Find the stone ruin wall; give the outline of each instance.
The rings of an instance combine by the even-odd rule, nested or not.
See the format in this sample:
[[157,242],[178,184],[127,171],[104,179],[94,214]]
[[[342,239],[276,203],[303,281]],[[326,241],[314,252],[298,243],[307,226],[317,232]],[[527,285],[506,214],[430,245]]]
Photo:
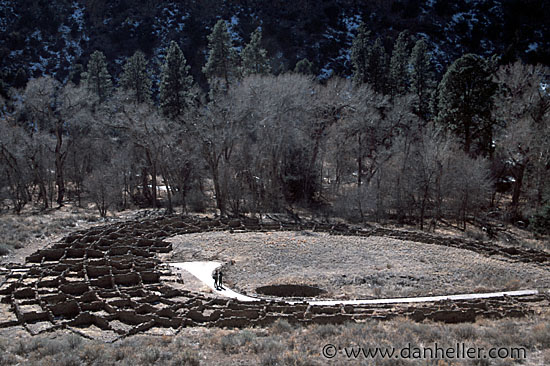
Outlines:
[[172,244],[163,240],[169,236],[207,231],[221,230],[233,232],[285,230],[289,231],[306,230],[328,232],[334,235],[382,236],[472,250],[488,256],[497,255],[512,261],[534,263],[548,269],[550,265],[550,255],[536,250],[500,247],[488,242],[439,237],[430,234],[386,229],[358,229],[344,225],[275,223],[263,224],[253,220],[223,220],[163,217],[106,225],[72,233],[48,248],[40,250],[26,258],[26,266],[11,266],[0,285],[0,328],[21,325],[32,335],[61,328],[68,329],[93,338],[101,332],[101,338],[113,341],[137,333],[162,329],[173,335],[183,327],[196,326],[219,327],[265,326],[279,319],[286,319],[289,323],[312,324],[359,322],[368,319],[390,319],[401,315],[419,321],[426,319],[450,323],[469,322],[481,317],[493,318],[520,317],[532,313],[534,308],[550,304],[549,296],[544,294],[528,296],[412,304],[344,305],[323,306],[272,301],[243,302],[215,297],[176,288],[179,278],[173,274],[168,266],[160,261],[157,254],[171,252]]

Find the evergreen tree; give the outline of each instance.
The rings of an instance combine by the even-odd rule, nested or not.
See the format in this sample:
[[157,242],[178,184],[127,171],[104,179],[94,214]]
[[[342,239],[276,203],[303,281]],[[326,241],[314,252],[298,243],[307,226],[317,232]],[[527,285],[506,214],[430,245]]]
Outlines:
[[297,62],[295,66],[294,72],[297,73],[307,75],[312,75],[314,74],[313,69],[313,63],[311,62],[306,58],[304,58]]
[[[4,73],[0,71],[0,101],[2,97],[7,99],[9,95],[9,87],[7,83],[3,80],[5,78],[5,74]],[[1,103],[0,105],[0,112],[1,110]]]
[[373,86],[374,90],[380,93],[385,93],[388,89],[386,84],[387,78],[386,79],[387,71],[387,55],[382,40],[377,38],[373,46],[369,48],[367,62],[366,75],[367,81]]
[[147,71],[147,61],[144,54],[140,51],[136,51],[133,56],[128,59],[127,60],[123,67],[123,72],[121,76],[120,83],[121,88],[131,92],[136,103],[150,102],[152,81]]
[[415,108],[418,115],[425,119],[427,118],[429,112],[430,102],[435,84],[434,72],[431,62],[431,55],[428,51],[428,46],[425,40],[421,39],[418,40],[413,48],[409,62],[410,68],[410,91],[417,97]]
[[390,70],[389,74],[391,91],[390,89],[391,95],[402,95],[407,93],[409,85],[408,63],[409,59],[409,33],[405,30],[400,33],[394,45],[390,62]]
[[27,74],[23,68],[19,68],[14,78],[14,80],[13,84],[15,88],[24,88],[28,81],[28,77]]
[[472,144],[477,143],[478,151],[486,153],[491,151],[493,127],[493,120],[490,115],[493,103],[493,96],[496,91],[496,83],[492,80],[492,76],[495,62],[474,54],[466,54],[455,61],[447,70],[438,88],[438,112],[437,120],[446,126],[461,138],[464,149],[467,153],[471,152]]
[[183,54],[176,42],[172,41],[166,55],[165,61],[161,68],[160,95],[160,105],[162,113],[169,118],[173,118],[181,115],[186,107],[191,103],[193,79],[189,74],[189,67]]
[[358,29],[358,34],[354,39],[352,44],[351,53],[351,60],[353,68],[353,81],[359,84],[368,82],[367,76],[369,71],[367,71],[369,55],[370,45],[369,46],[370,31],[368,31],[365,24],[362,22]]
[[68,80],[72,82],[73,84],[78,85],[79,85],[83,74],[84,74],[84,68],[82,64],[78,63],[71,65],[70,71],[68,76]]
[[203,73],[206,75],[212,87],[216,79],[221,79],[225,84],[226,89],[238,76],[237,63],[237,53],[233,47],[231,38],[224,20],[219,20],[215,25],[211,33],[208,37],[208,44],[209,54],[207,62],[203,68]]
[[90,91],[98,97],[100,102],[102,102],[111,94],[112,88],[112,82],[111,77],[107,69],[106,60],[104,54],[100,51],[96,50],[91,56],[87,66],[87,70],[83,77],[86,81],[87,87]]
[[267,56],[267,51],[261,47],[262,33],[260,27],[252,33],[250,42],[246,45],[241,54],[243,70],[244,75],[255,74],[268,74],[271,70]]

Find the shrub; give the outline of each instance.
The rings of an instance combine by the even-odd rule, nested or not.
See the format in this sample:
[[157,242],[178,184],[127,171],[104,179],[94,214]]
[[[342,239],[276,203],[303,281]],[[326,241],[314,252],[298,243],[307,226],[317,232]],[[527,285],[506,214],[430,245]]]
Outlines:
[[550,203],[547,203],[541,210],[531,217],[529,227],[536,233],[540,235],[546,235],[550,234]]
[[197,353],[195,352],[187,349],[183,349],[185,350],[179,351],[172,360],[172,366],[199,366],[200,364],[199,358]]
[[87,343],[83,348],[80,353],[80,358],[88,363],[91,363],[96,361],[100,362],[107,358],[105,347],[103,345]]
[[260,365],[261,364],[263,366],[278,366],[281,364],[280,359],[277,355],[269,353],[267,354],[262,356]]
[[61,341],[57,340],[42,339],[42,346],[39,350],[40,355],[42,356],[55,355],[64,351],[65,350],[65,346],[64,345]]
[[248,330],[244,330],[237,333],[231,333],[222,337],[221,342],[221,348],[224,353],[238,353],[240,348],[252,343],[256,337],[253,333]]
[[330,324],[324,324],[316,327],[314,331],[318,336],[318,337],[322,339],[328,337],[336,335],[340,333],[336,325]]
[[0,364],[1,366],[8,365],[14,365],[18,363],[19,362],[17,358],[13,355],[9,353],[5,353],[4,352],[0,353]]
[[56,365],[61,366],[79,366],[82,364],[81,361],[78,356],[73,353],[68,352],[58,356],[60,357],[58,357],[55,361],[56,361]]
[[476,327],[471,324],[458,324],[454,329],[454,331],[457,337],[457,339],[462,340],[472,340],[476,338],[477,334]]
[[293,328],[291,324],[285,319],[277,319],[271,326],[271,333],[276,334],[288,333],[288,332],[292,331]]
[[148,365],[154,365],[159,359],[161,355],[161,353],[159,349],[155,347],[149,347],[145,348],[140,355],[139,360],[140,358],[141,364]]
[[285,352],[283,356],[283,365],[296,366],[316,366],[320,364],[315,361],[308,359],[306,352],[298,352],[295,350],[291,352]]
[[79,347],[82,342],[83,338],[79,336],[76,334],[70,334],[65,337],[65,340],[70,349],[74,349],[73,350]]
[[9,247],[8,246],[4,244],[0,244],[0,256],[7,255],[10,251]]
[[537,324],[533,329],[533,335],[535,340],[546,349],[550,349],[550,324],[546,323],[546,324],[542,323],[541,324]]
[[259,339],[255,340],[252,347],[254,352],[258,354],[262,353],[273,354],[278,354],[282,352],[286,349],[286,345],[282,342],[280,338],[275,336],[271,336],[263,339]]

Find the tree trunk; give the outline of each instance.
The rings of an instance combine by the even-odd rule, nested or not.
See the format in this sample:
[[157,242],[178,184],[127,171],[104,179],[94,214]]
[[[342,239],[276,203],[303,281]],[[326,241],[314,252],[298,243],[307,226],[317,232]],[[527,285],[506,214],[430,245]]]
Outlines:
[[62,132],[62,123],[58,121],[56,127],[56,136],[55,159],[55,170],[57,190],[57,197],[56,201],[60,208],[63,206],[63,201],[65,193],[65,189],[63,171],[64,159],[64,155],[61,150],[63,141]]
[[214,186],[217,207],[220,211],[220,215],[223,216],[226,214],[225,205],[222,192],[220,187],[219,176],[219,171],[218,167],[212,166],[211,165],[211,169]]
[[472,118],[473,117],[468,114],[464,117],[463,125],[464,133],[464,150],[468,155],[470,154],[472,139],[472,126],[474,126],[472,119]]
[[167,210],[169,214],[173,214],[172,200],[171,196],[170,187],[167,180],[166,175],[164,171],[161,171],[161,172],[163,179],[164,184],[166,189],[168,203],[168,207]]
[[427,184],[424,188],[424,190],[421,204],[420,221],[420,229],[424,231],[424,221],[426,209],[427,204],[429,196],[429,184]]
[[153,163],[151,173],[151,200],[152,206],[153,208],[157,208],[157,186],[156,182],[157,176],[156,167]]
[[359,133],[358,135],[358,148],[359,152],[357,158],[357,195],[358,207],[360,215],[362,222],[364,219],[364,215],[361,202],[361,196],[362,174],[362,150],[361,137]]
[[521,163],[522,164],[518,164],[517,169],[518,170],[514,169],[514,174],[513,174],[515,181],[513,189],[511,206],[513,211],[514,215],[517,214],[521,192],[525,169],[525,164]]
[[142,168],[142,180],[143,192],[142,194],[144,199],[149,201],[151,200],[151,196],[148,185],[148,173],[146,168]]

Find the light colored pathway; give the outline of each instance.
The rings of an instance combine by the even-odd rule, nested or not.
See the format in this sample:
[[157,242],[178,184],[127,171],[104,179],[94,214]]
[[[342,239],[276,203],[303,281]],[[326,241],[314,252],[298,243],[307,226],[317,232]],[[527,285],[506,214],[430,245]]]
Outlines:
[[213,261],[201,262],[195,262],[169,263],[170,266],[177,268],[186,270],[213,290],[217,294],[242,301],[257,301],[261,299],[250,297],[236,292],[223,285],[223,290],[217,290],[214,286],[214,279],[212,278],[212,274],[216,268],[220,267],[223,263]]
[[[539,290],[521,290],[517,291],[510,291],[486,293],[466,294],[422,297],[402,298],[351,300],[305,300],[308,304],[315,305],[353,305],[376,304],[408,303],[429,302],[435,302],[445,300],[467,300],[491,298],[507,296],[521,296],[538,294]],[[258,301],[263,299],[261,298],[247,296],[236,292],[224,286],[222,290],[215,289],[212,274],[214,270],[223,264],[219,262],[207,261],[201,262],[193,262],[169,263],[169,265],[179,269],[186,270],[208,286],[217,294],[242,301]],[[291,304],[300,303],[300,301],[288,301],[283,299],[283,301]]]

